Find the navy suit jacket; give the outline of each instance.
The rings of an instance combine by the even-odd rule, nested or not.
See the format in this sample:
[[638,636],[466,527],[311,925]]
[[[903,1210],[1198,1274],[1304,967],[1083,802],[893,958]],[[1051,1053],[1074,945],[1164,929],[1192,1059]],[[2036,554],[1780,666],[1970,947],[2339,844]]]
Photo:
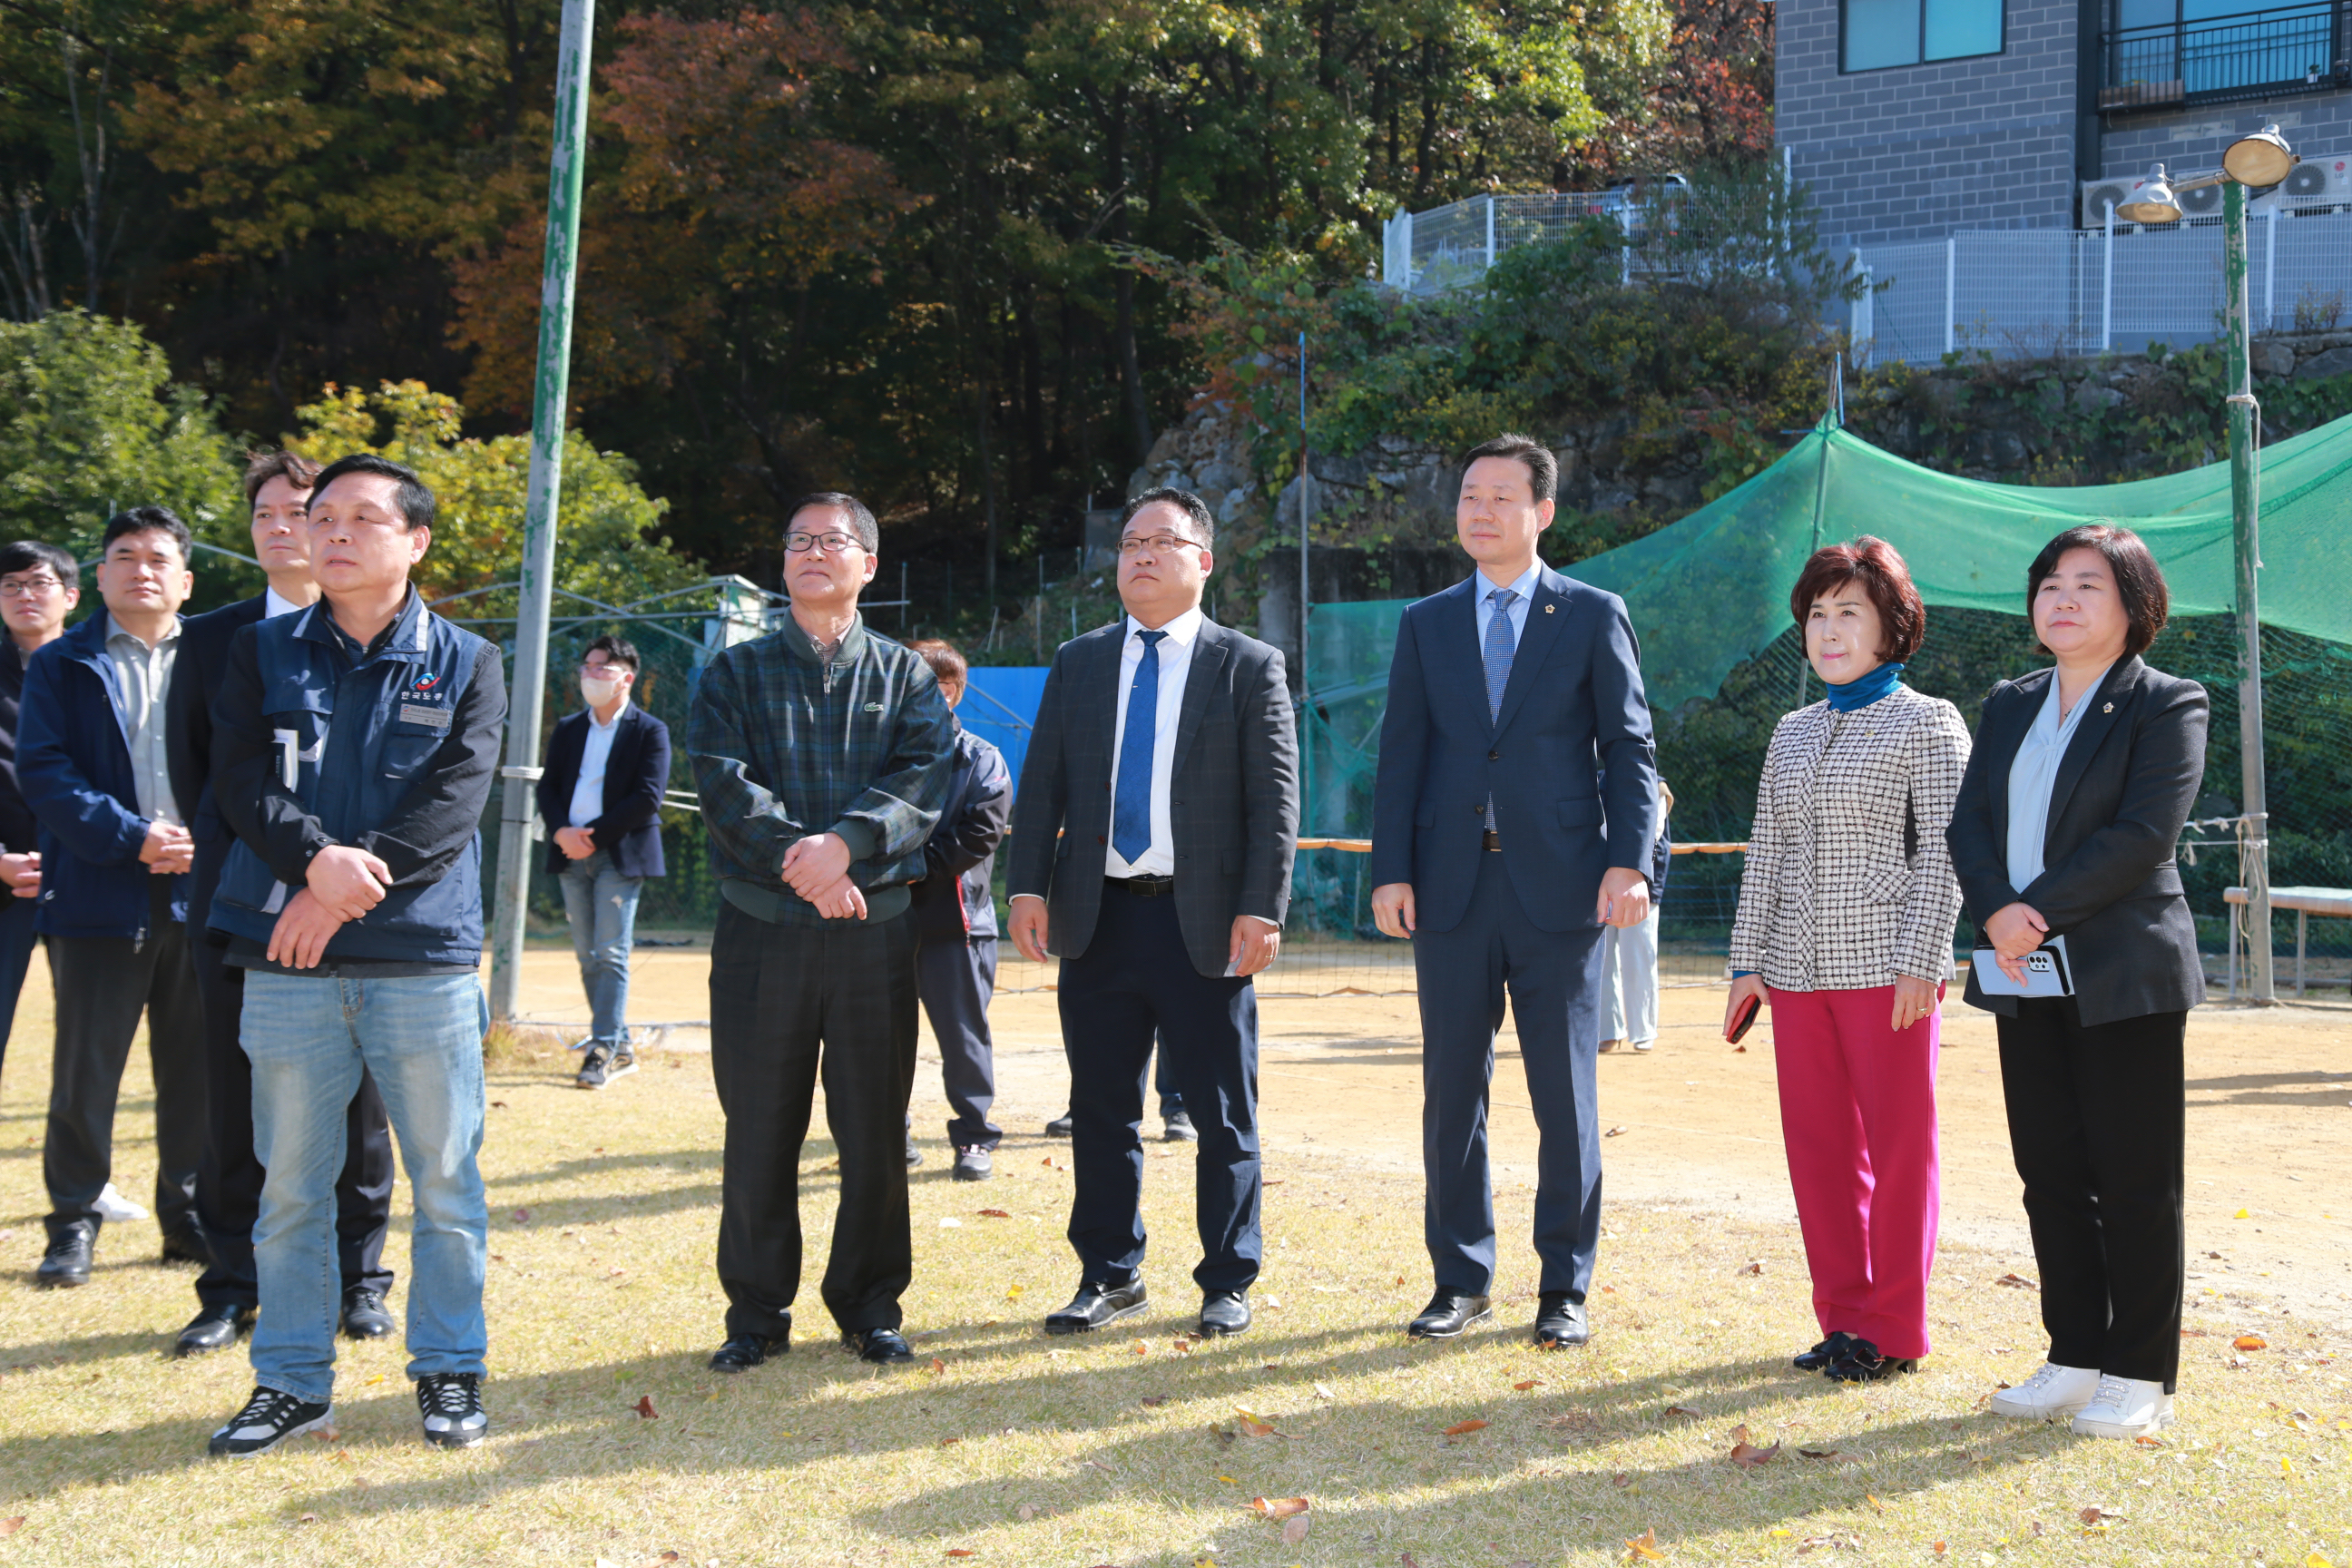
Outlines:
[[[616,873],[630,878],[663,877],[666,868],[658,813],[668,781],[671,746],[666,724],[632,701],[621,716],[604,778],[601,816],[586,826],[596,847],[607,851]],[[570,804],[579,780],[590,717],[584,707],[558,721],[551,737],[547,763],[536,788],[537,807],[550,835],[547,870],[558,875],[572,863],[551,841],[554,830],[570,823]]]
[[1408,606],[1402,619],[1391,674],[1375,790],[1371,883],[1413,885],[1418,928],[1451,931],[1465,918],[1480,868],[1486,804],[1493,800],[1503,867],[1530,921],[1547,932],[1596,926],[1601,878],[1612,867],[1650,871],[1659,815],[1654,740],[1635,638],[1621,598],[1544,568],[1539,573],[1498,715],[1490,719],[1474,596],[1489,589],[1483,574]]

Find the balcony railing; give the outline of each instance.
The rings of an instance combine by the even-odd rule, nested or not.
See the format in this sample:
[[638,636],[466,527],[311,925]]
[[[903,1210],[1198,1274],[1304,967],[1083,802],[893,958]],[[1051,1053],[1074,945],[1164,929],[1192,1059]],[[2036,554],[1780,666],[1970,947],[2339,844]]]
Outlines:
[[2166,25],[2125,29],[2104,35],[2104,72],[2098,108],[2108,112],[2168,105],[2219,102],[2338,86],[2347,81],[2345,6],[2341,0],[2307,0],[2304,3]]

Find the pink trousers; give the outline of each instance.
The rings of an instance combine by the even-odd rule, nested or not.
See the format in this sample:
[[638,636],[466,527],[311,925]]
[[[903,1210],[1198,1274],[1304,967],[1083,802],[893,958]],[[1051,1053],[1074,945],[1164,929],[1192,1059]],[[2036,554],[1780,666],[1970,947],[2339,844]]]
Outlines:
[[1769,994],[1783,1129],[1790,1175],[1813,1285],[1813,1302],[1822,1334],[1843,1331],[1872,1341],[1887,1357],[1912,1358],[1929,1352],[1925,1291],[1934,1258],[1939,1218],[1939,1165],[1935,1088],[1940,1012],[1898,1032],[1890,1026],[1895,987]]

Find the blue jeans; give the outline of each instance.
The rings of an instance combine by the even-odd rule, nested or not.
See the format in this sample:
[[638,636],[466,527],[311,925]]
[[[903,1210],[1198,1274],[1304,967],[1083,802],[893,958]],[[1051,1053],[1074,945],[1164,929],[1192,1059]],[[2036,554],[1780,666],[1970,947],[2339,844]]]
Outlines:
[[592,1010],[592,1038],[618,1046],[626,1040],[625,1016],[635,918],[643,879],[625,877],[614,870],[607,852],[600,849],[583,859],[568,862],[559,876],[581,976]]
[[345,1162],[346,1112],[364,1064],[381,1092],[411,1185],[415,1208],[406,1310],[409,1374],[483,1373],[487,1337],[483,1296],[487,1247],[487,1198],[478,1163],[486,1114],[482,1048],[488,1005],[476,973],[382,979],[294,976],[253,970],[246,979],[240,1040],[252,1063],[256,1152],[268,1171],[252,1237],[261,1311],[249,1347],[257,1384],[310,1402],[331,1399],[342,1279],[337,1247],[335,1184]]

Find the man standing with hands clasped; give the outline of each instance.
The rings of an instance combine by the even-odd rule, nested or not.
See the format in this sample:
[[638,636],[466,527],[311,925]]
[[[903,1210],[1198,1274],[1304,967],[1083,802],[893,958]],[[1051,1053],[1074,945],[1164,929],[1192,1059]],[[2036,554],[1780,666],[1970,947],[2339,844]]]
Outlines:
[[1553,521],[1557,461],[1538,442],[1507,434],[1466,454],[1457,502],[1457,536],[1478,569],[1467,582],[1408,606],[1400,624],[1376,779],[1372,910],[1381,931],[1413,942],[1424,1047],[1425,1233],[1437,1288],[1409,1334],[1445,1339],[1490,1316],[1496,1249],[1486,1132],[1494,1045],[1508,993],[1540,1140],[1534,1238],[1541,1267],[1535,1343],[1547,1348],[1587,1342],[1586,1300],[1599,1234],[1601,1179],[1595,1079],[1605,986],[1603,926],[1640,926],[1653,897],[1646,869],[1659,815],[1652,730],[1633,632],[1621,599],[1554,573],[1538,559],[1538,536]]
[[798,1166],[820,1075],[840,1170],[839,1202],[821,1295],[846,1345],[869,1363],[908,1362],[898,1300],[912,1275],[905,1139],[918,1037],[917,941],[908,885],[926,875],[925,847],[948,795],[955,728],[931,668],[919,653],[869,632],[857,611],[858,595],[876,573],[878,531],[870,510],[852,495],[821,491],[794,505],[784,541],[790,615],[771,635],[722,650],[703,672],[689,714],[687,742],[724,901],[711,944],[712,1073],[726,1121],[718,1270],[730,1305],[712,1371],[739,1374],[787,1350],[802,1268]]
[[1213,559],[1214,519],[1196,495],[1160,488],[1131,499],[1122,528],[1117,581],[1126,616],[1059,648],[1045,688],[1016,800],[1009,880],[1011,937],[1033,962],[1060,954],[1059,1006],[1070,1070],[1075,1195],[1068,1235],[1082,1266],[1076,1297],[1045,1321],[1048,1334],[1091,1331],[1145,1310],[1141,1124],[1144,1077],[1155,1035],[1195,1124],[1202,1335],[1239,1334],[1252,1322],[1247,1293],[1260,1269],[1262,1188],[1256,1117],[1256,1007],[1252,978],[1277,955],[1300,815],[1294,716],[1279,650],[1207,620],[1200,606]]

